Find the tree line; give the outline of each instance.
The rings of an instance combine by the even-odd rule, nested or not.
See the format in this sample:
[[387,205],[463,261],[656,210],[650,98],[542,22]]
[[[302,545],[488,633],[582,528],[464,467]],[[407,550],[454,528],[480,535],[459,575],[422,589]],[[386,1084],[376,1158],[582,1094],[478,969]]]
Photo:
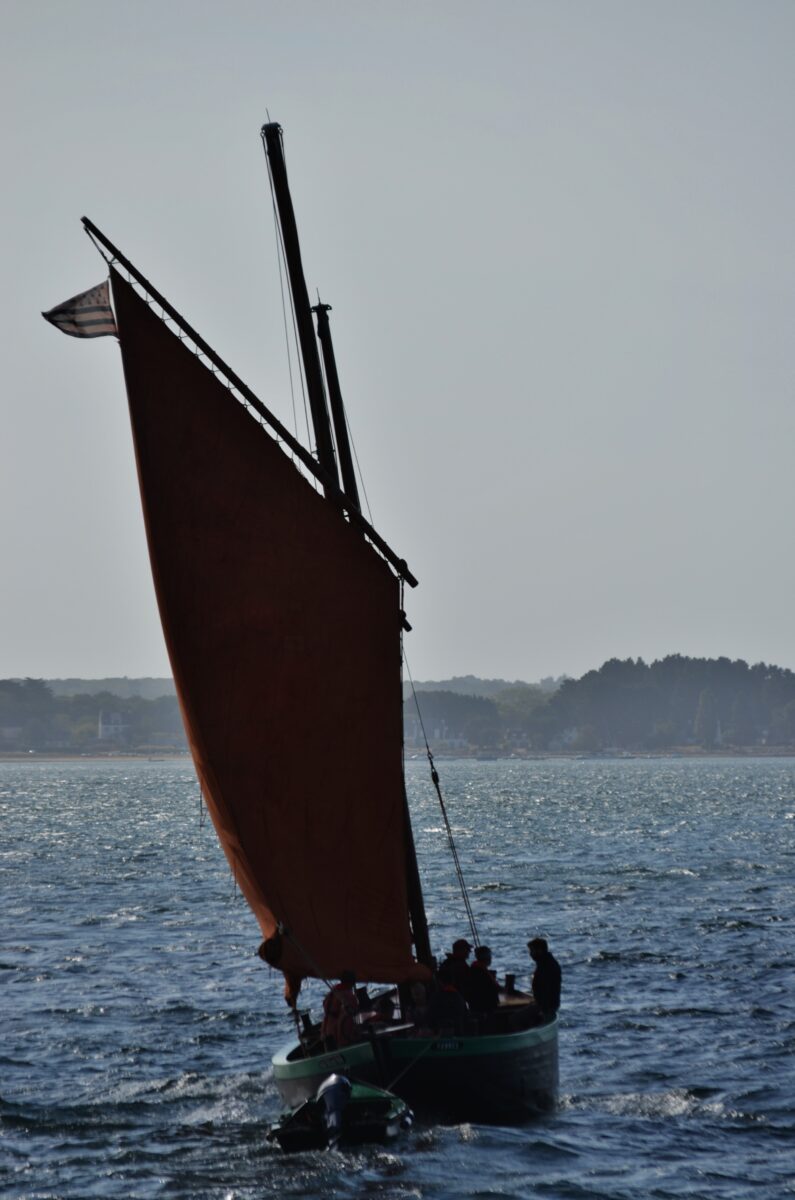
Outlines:
[[[647,665],[642,659],[611,660],[577,680],[565,678],[553,692],[543,684],[507,683],[487,696],[418,685],[419,713],[413,696],[404,702],[404,731],[408,747],[422,748],[426,734],[433,748],[464,752],[492,751],[595,752],[614,750],[655,752],[688,747],[738,749],[757,747],[795,747],[795,672],[762,663],[750,666],[742,660],[692,658],[672,655]],[[60,694],[43,679],[0,680],[0,750],[81,753],[115,750],[183,750],[187,748],[176,696],[122,696],[109,692]]]
[[[612,659],[576,680],[566,678],[552,695],[533,685],[514,685],[493,697],[460,697],[438,692],[418,696],[427,733],[439,743],[468,744],[476,749],[596,752],[612,749],[649,752],[697,746],[703,749],[795,746],[795,672],[763,663],[750,666],[744,660],[710,659],[671,655],[647,665],[642,659]],[[407,702],[406,734],[419,742],[416,718],[412,716]]]
[[122,697],[107,691],[91,694],[57,694],[44,680],[28,678],[23,680],[0,680],[0,750],[74,753],[130,749],[183,750],[187,748],[178,703],[175,696],[161,696],[151,700],[136,696]]

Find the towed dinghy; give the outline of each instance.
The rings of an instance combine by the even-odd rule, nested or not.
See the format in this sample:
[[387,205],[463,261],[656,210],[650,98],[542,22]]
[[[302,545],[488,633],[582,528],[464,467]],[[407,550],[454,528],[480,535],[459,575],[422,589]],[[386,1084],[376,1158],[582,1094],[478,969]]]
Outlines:
[[377,1087],[351,1082],[346,1076],[332,1074],[322,1082],[314,1096],[281,1117],[269,1130],[268,1139],[277,1142],[282,1150],[290,1152],[324,1149],[340,1146],[389,1141],[411,1128],[413,1116],[405,1101]]

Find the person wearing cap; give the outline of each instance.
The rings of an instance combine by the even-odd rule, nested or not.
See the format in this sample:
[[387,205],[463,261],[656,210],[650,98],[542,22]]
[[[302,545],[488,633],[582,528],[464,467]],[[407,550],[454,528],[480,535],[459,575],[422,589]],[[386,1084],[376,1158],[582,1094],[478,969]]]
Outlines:
[[453,944],[451,953],[447,955],[442,967],[448,968],[452,982],[463,997],[467,997],[469,988],[470,968],[468,959],[473,947],[466,939],[462,938],[456,940]]
[[499,1004],[499,987],[490,969],[492,958],[490,947],[484,945],[476,948],[474,961],[469,971],[469,990],[466,998],[472,1012],[478,1015],[487,1015],[495,1011]]
[[323,1001],[323,1020],[321,1026],[321,1034],[327,1049],[333,1049],[351,1044],[357,1038],[354,1019],[359,1007],[354,988],[356,981],[356,973],[351,970],[342,970],[340,981],[329,990]]
[[541,937],[535,937],[527,943],[530,955],[536,965],[532,980],[532,994],[537,1007],[545,1018],[550,1018],[556,1014],[560,1006],[561,990],[561,969],[557,961],[549,950],[547,940]]

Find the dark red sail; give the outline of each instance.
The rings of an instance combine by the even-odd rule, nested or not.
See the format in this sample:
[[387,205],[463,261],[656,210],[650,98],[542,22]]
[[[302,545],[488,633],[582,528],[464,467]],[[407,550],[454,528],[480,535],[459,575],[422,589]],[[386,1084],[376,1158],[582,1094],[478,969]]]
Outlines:
[[331,977],[350,967],[362,979],[397,982],[413,973],[406,877],[409,834],[403,795],[398,582],[389,567],[334,505],[316,492],[271,436],[115,271],[113,287],[150,555],[160,614],[191,749],[210,813],[232,870],[267,939],[282,922],[287,932],[278,966],[290,973]]

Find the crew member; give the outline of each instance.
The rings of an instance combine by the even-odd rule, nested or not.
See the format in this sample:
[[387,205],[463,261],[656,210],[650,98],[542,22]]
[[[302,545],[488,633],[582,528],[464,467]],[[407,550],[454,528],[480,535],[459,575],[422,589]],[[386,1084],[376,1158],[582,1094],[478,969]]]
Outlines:
[[557,961],[549,950],[547,940],[541,937],[535,937],[527,943],[530,955],[536,965],[532,980],[532,994],[537,1007],[546,1019],[556,1015],[560,1005],[561,989],[561,969]]
[[453,944],[451,953],[447,955],[442,967],[449,970],[453,983],[462,996],[466,997],[468,993],[470,970],[468,959],[473,948],[471,944],[465,939],[461,938],[456,940]]
[[486,1015],[496,1010],[499,1004],[499,988],[491,970],[492,953],[489,947],[484,945],[476,948],[474,961],[469,972],[468,992],[466,998],[471,1010],[479,1015]]
[[429,1005],[428,1018],[429,1025],[435,1032],[452,1033],[460,1036],[464,1033],[467,1017],[467,1007],[463,996],[455,985],[451,963],[452,959],[448,957],[439,969],[437,978],[438,986],[432,997]]
[[352,970],[345,970],[341,973],[340,981],[329,990],[323,1001],[323,1020],[321,1026],[321,1035],[328,1049],[343,1047],[356,1040],[356,1033],[354,1019],[358,1009],[358,1003],[354,988],[356,976]]

